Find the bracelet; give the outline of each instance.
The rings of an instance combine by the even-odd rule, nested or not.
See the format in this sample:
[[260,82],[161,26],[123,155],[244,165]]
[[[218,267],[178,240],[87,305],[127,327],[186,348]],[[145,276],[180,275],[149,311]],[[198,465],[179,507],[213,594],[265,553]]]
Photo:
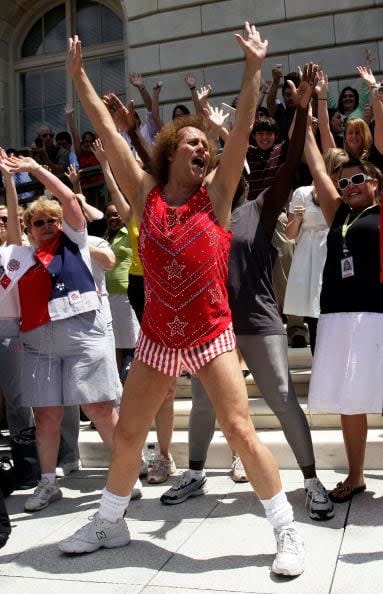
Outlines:
[[325,98],[319,98],[318,96],[317,100],[320,101],[326,101],[327,103],[327,99]]
[[196,86],[191,86],[193,87],[189,87],[189,88],[191,91],[196,89]]
[[139,86],[138,89],[139,91],[143,91],[145,88],[145,86]]

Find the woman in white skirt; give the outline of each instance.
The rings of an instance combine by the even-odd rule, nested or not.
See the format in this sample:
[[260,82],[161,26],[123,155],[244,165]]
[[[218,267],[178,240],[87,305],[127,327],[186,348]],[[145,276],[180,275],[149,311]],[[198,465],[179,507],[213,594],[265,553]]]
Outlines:
[[[286,233],[287,239],[294,239],[296,243],[287,283],[284,304],[284,313],[288,315],[304,316],[309,329],[311,353],[314,354],[316,339],[317,324],[320,311],[320,295],[322,283],[322,274],[327,252],[326,242],[328,227],[320,207],[315,185],[298,187],[294,192],[290,203]],[[331,149],[323,156],[329,177],[336,176],[341,165],[348,157],[343,149]]]
[[328,175],[322,158],[310,130],[306,145],[306,156],[318,193],[319,201],[325,218],[330,228],[327,240],[327,258],[324,268],[316,349],[309,394],[309,408],[313,411],[322,411],[341,414],[341,422],[349,468],[348,476],[329,495],[334,502],[344,502],[366,489],[364,477],[364,463],[367,434],[367,413],[381,413],[383,401],[382,379],[383,367],[383,286],[380,282],[379,235],[379,224],[380,210],[377,197],[382,175],[375,166],[365,161],[350,160],[342,164],[336,188]]

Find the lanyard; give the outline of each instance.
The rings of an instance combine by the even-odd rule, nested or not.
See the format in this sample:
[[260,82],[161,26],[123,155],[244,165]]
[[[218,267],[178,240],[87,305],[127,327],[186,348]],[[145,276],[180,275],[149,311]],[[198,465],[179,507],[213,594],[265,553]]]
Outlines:
[[376,203],[367,207],[362,211],[349,223],[350,218],[352,213],[348,213],[348,214],[344,223],[342,226],[342,242],[343,252],[346,257],[349,252],[349,251],[346,245],[346,236],[348,231],[359,219],[363,214],[372,208],[376,207]]

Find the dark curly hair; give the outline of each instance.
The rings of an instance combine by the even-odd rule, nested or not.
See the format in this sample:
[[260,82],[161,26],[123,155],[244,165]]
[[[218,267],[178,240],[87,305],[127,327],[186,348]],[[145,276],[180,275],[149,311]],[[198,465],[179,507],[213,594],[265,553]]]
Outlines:
[[359,95],[358,91],[354,88],[350,86],[345,86],[342,90],[339,96],[338,101],[338,111],[343,114],[345,113],[343,105],[343,99],[344,95],[347,91],[351,91],[353,93],[355,101],[354,110],[358,107],[359,103]]
[[[169,169],[169,158],[176,151],[180,138],[179,134],[180,130],[186,127],[194,127],[206,133],[206,126],[203,120],[200,116],[193,116],[191,115],[178,118],[164,125],[156,138],[153,149],[153,154],[151,160],[151,173],[161,187],[166,185],[168,181]],[[210,161],[209,159],[208,171],[212,170],[216,151],[216,147],[214,143],[209,140]]]

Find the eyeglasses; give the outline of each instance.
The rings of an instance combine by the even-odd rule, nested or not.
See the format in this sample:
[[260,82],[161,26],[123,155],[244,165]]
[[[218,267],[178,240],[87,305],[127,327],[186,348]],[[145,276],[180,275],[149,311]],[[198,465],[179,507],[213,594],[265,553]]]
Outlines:
[[0,216],[0,220],[4,223],[7,223],[8,217],[6,216]]
[[39,219],[32,222],[32,226],[37,227],[35,228],[40,228],[47,224],[50,225],[54,225],[58,223],[58,219],[56,218],[49,218],[47,219]]
[[368,181],[372,180],[373,179],[369,176],[363,173],[353,174],[350,178],[342,178],[338,180],[338,187],[342,190],[346,189],[346,187],[350,184],[356,185],[360,185]]
[[42,133],[44,134],[40,134],[41,139],[42,138],[52,137],[55,135],[52,133]]

